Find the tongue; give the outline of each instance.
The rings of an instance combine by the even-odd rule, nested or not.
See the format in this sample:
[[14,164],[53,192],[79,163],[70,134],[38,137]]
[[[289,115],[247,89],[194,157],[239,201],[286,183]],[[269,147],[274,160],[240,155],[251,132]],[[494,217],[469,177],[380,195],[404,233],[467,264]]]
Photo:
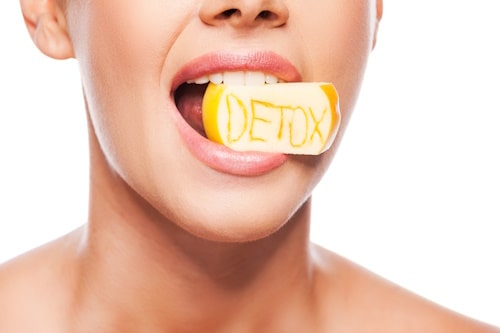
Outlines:
[[203,96],[205,92],[207,85],[193,84],[184,84],[178,88],[175,94],[176,105],[180,112],[183,117],[189,125],[202,135],[206,135],[205,134],[204,128],[202,120],[202,104]]

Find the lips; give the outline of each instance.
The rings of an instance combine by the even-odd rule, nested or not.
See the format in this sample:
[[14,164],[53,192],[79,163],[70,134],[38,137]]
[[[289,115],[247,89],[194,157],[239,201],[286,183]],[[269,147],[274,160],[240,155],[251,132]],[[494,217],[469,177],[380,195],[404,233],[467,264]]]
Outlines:
[[212,53],[195,59],[184,65],[174,78],[172,84],[172,96],[179,111],[174,114],[175,123],[180,134],[188,149],[196,158],[209,167],[223,173],[241,176],[257,176],[274,170],[286,162],[287,156],[283,154],[275,154],[256,152],[236,152],[222,145],[209,141],[204,135],[203,125],[201,119],[201,103],[206,86],[209,81],[216,83],[224,82],[230,84],[255,84],[274,83],[278,81],[295,82],[301,80],[300,74],[290,62],[274,53],[270,52],[258,52],[237,54],[236,53]]
[[301,81],[301,77],[296,68],[288,61],[282,57],[272,52],[233,53],[222,52],[218,53],[213,53],[199,57],[189,62],[181,68],[172,81],[173,90],[176,90],[182,83],[215,73],[246,71],[263,72],[273,75],[286,82],[294,82]]

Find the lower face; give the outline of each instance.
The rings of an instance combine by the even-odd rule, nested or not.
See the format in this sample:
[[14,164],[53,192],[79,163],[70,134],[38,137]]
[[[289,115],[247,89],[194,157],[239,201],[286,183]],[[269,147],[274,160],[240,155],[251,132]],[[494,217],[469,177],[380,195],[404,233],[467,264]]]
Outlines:
[[[113,171],[135,191],[167,219],[197,236],[217,241],[247,241],[267,236],[285,224],[307,199],[330,163],[355,102],[372,42],[375,2],[367,0],[344,0],[284,1],[289,16],[285,25],[273,28],[260,24],[236,27],[228,23],[208,24],[200,17],[203,0],[163,0],[143,1],[121,0],[95,0],[68,2],[69,29],[81,69],[84,92],[88,103],[89,118],[101,148]],[[209,141],[199,131],[196,115],[182,109],[199,103],[203,88],[188,97],[178,95],[186,81],[206,75],[235,70],[249,70],[274,75],[286,81],[332,81],[339,92],[343,124],[331,149],[319,156],[296,156],[237,153]]]

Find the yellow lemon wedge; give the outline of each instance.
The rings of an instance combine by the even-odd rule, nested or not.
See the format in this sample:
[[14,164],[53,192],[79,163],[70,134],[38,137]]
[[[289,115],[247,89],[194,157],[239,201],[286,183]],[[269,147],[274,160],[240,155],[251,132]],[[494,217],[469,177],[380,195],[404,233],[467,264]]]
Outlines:
[[319,155],[330,147],[338,131],[340,123],[340,115],[338,94],[332,83],[316,82],[299,82],[258,85],[241,85],[209,84],[205,93],[202,106],[202,118],[205,132],[209,140],[222,144],[236,151],[253,151],[292,154]]

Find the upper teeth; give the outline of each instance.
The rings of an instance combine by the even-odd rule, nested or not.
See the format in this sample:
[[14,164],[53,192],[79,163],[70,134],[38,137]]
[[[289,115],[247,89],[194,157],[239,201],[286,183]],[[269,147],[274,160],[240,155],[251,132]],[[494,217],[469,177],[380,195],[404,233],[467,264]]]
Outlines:
[[209,82],[217,84],[225,83],[223,84],[244,85],[255,85],[272,84],[280,82],[277,77],[273,75],[261,72],[251,71],[227,71],[229,72],[215,73],[208,75],[202,76],[192,80],[188,80],[187,83],[205,84]]

